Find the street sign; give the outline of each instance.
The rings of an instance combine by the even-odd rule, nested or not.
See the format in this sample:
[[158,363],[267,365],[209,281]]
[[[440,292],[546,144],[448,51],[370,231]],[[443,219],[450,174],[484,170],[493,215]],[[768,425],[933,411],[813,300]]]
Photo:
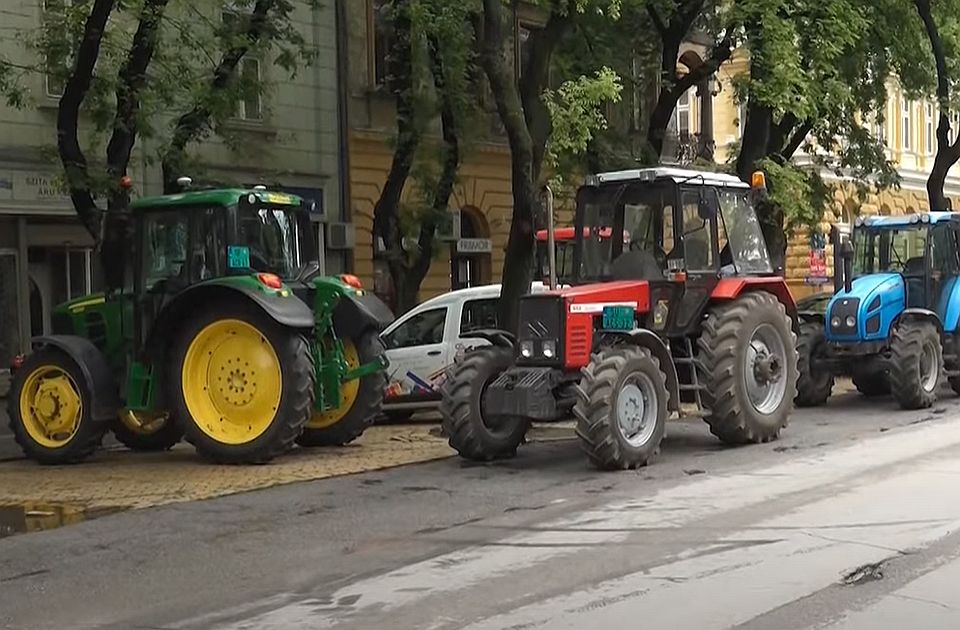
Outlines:
[[483,238],[460,238],[457,242],[457,253],[492,253],[492,243],[491,239]]

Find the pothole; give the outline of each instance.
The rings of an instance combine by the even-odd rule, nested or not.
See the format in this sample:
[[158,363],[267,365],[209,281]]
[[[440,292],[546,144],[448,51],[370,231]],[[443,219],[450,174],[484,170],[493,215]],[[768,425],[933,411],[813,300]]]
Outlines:
[[81,505],[65,504],[45,504],[32,503],[15,505],[7,504],[0,504],[0,538],[11,536],[18,534],[35,532],[53,529],[113,514],[124,510],[125,508],[117,506],[90,508]]
[[841,581],[846,585],[859,585],[883,579],[883,566],[885,562],[880,562],[862,565],[844,575]]

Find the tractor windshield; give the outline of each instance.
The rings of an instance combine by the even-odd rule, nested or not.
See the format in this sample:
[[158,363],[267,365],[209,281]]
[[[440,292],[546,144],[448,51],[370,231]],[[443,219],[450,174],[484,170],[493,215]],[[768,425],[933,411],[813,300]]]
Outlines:
[[[664,251],[664,213],[670,214],[670,190],[664,187],[643,184],[617,187],[607,187],[581,190],[577,219],[582,222],[582,254],[580,274],[582,279],[655,279],[664,277],[666,258]],[[622,229],[623,239],[610,238],[612,234]],[[617,212],[622,207],[622,216]]]
[[926,225],[901,226],[894,227],[856,227],[853,234],[854,251],[853,272],[855,277],[880,272],[894,272],[906,275],[919,275],[923,273],[928,232]]
[[303,223],[300,219],[298,209],[289,207],[255,206],[241,204],[238,213],[240,244],[249,247],[250,265],[255,271],[274,273],[284,278],[294,278],[305,262],[302,244],[306,236]]
[[732,265],[740,274],[763,273],[772,273],[772,267],[759,222],[754,209],[748,199],[748,194],[746,190],[728,188],[720,190],[719,195],[722,220],[721,226],[728,242],[723,243],[723,234],[721,234],[721,267]]

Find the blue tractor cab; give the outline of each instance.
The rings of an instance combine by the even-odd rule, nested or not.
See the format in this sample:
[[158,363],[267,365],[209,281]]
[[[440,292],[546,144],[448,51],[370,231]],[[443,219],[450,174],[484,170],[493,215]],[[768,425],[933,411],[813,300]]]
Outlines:
[[820,300],[821,308],[802,309],[798,345],[800,372],[796,404],[806,406],[822,405],[831,393],[835,375],[850,374],[858,390],[867,397],[892,394],[905,410],[932,406],[943,377],[947,377],[955,390],[960,394],[960,380],[954,339],[960,318],[960,247],[960,212],[930,212],[903,216],[878,216],[857,218],[850,240],[842,240],[834,229],[834,251],[839,254],[835,266],[835,293],[828,301]]

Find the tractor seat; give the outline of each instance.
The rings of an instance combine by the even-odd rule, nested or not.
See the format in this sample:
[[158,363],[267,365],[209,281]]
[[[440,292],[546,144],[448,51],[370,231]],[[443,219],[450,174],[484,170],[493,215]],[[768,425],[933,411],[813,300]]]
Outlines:
[[923,256],[917,256],[919,257],[914,257],[907,260],[904,266],[903,275],[920,275],[923,273],[925,260]]

